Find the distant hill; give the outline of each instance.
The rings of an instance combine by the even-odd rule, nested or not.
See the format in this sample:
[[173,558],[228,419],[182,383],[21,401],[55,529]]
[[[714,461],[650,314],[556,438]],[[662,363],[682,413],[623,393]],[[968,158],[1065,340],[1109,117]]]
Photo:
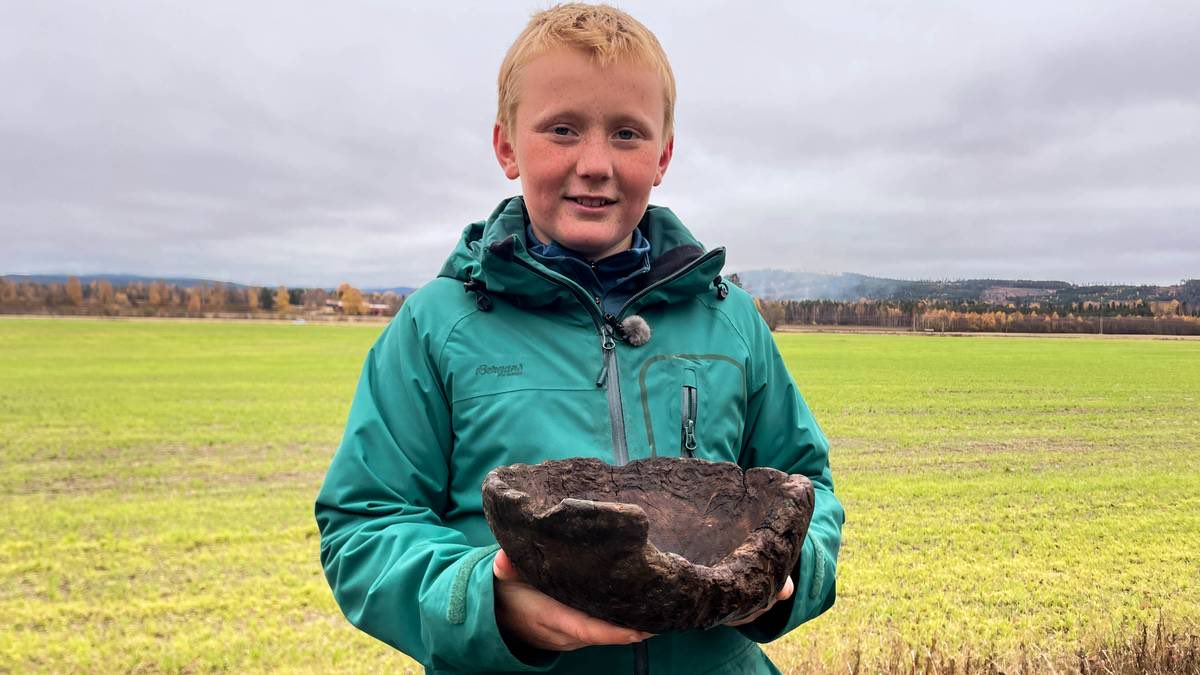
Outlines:
[[[84,275],[49,274],[45,275],[3,275],[3,277],[13,283],[28,282],[43,284],[66,283],[70,276],[77,276],[81,283],[86,285],[96,281],[107,280],[115,287],[119,288],[140,282],[146,284],[158,281],[184,288],[216,284],[218,280],[184,277],[152,277],[129,274],[106,274]],[[249,285],[226,281],[219,281],[227,287],[243,288]]]
[[1189,280],[1170,286],[1102,285],[1076,285],[1068,282],[1048,280],[971,279],[961,280],[903,280],[873,277],[854,273],[824,274],[769,269],[738,272],[743,287],[757,297],[779,300],[831,300],[835,301],[880,300],[899,300],[979,301],[997,304],[1046,300],[1057,302],[1076,302],[1103,298],[1110,301],[1143,299],[1164,300],[1178,299],[1189,304],[1200,303],[1200,280]]
[[[117,289],[139,282],[146,285],[159,280],[170,286],[177,286],[181,288],[190,288],[198,286],[211,286],[217,283],[234,288],[247,288],[253,285],[220,280],[186,277],[153,277],[129,274],[107,274],[85,275],[49,274],[45,275],[2,275],[3,278],[13,283],[29,282],[41,284],[65,284],[70,276],[77,276],[82,284],[86,285],[106,279]],[[406,286],[396,286],[392,287],[373,287],[359,289],[366,293],[383,293],[390,292],[405,296],[410,294],[416,289]],[[324,290],[331,291],[335,290],[331,287]]]
[[416,290],[414,287],[402,286],[396,286],[394,287],[372,287],[360,289],[364,292],[369,293],[384,293],[391,292],[400,295],[405,296],[409,295]]

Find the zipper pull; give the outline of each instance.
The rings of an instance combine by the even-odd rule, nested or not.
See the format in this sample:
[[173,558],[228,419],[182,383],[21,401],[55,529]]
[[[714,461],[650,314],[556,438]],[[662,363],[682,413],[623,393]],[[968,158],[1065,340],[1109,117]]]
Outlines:
[[688,419],[685,428],[685,440],[684,445],[688,457],[694,457],[694,452],[697,446],[695,435],[695,420]]
[[597,388],[605,386],[607,380],[608,370],[608,353],[615,349],[615,341],[613,337],[611,326],[606,323],[602,325],[602,349],[604,353],[604,362],[596,383]]
[[609,352],[615,349],[615,340],[612,326],[605,322],[602,326],[602,348],[605,353]]

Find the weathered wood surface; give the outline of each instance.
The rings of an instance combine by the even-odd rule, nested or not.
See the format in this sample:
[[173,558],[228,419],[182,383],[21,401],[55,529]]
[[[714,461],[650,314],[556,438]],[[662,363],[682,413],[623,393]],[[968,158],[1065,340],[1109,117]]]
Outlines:
[[596,459],[581,458],[530,465],[520,464],[494,469],[483,482],[483,506],[493,533],[516,567],[535,587],[566,604],[613,623],[650,632],[708,628],[747,616],[767,605],[797,561],[813,510],[813,488],[808,478],[767,468],[753,468],[743,473],[737,465],[685,458],[653,458],[615,467]]

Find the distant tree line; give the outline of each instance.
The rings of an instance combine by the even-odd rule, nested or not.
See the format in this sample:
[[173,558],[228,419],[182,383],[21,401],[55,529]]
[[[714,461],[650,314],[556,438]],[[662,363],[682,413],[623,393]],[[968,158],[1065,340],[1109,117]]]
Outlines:
[[183,286],[157,281],[148,283],[137,281],[118,287],[103,279],[83,285],[77,277],[69,277],[65,283],[39,283],[28,281],[15,281],[0,277],[0,312],[24,314],[245,318],[295,318],[329,316],[395,315],[407,297],[393,292],[366,293],[344,282],[337,289],[239,286],[217,282],[192,286]]
[[[822,300],[774,300],[755,298],[756,307],[772,331],[783,325],[812,326],[838,326],[928,332],[1092,333],[1178,335],[1200,335],[1200,280],[1189,280],[1177,287],[1177,295],[1169,299],[1150,299],[1124,294],[1116,298],[1072,296],[1055,302],[1040,298],[1029,298],[1001,304],[979,300],[860,300],[853,302]],[[738,274],[732,274],[729,280],[740,285]]]
[[[1200,292],[1200,281],[1190,280],[1183,287],[1187,292],[1172,300],[1114,299],[1049,302],[1043,298],[1000,304],[976,300],[861,300],[854,302],[819,300],[755,300],[757,307],[772,330],[782,325],[864,327],[895,330],[949,332],[1083,333],[1200,335],[1200,301],[1192,291]],[[11,280],[0,276],[0,313],[123,316],[256,318],[348,317],[370,315],[393,316],[407,297],[393,292],[366,293],[345,282],[335,289],[242,286],[217,282],[190,286],[138,280],[118,287],[103,279],[84,284],[76,277],[69,277],[65,283],[43,283]],[[737,274],[729,279],[738,284]]]
[[785,301],[757,299],[755,304],[772,330],[781,325],[846,326],[928,332],[1099,333],[1181,335],[1200,335],[1200,307],[1177,301],[1085,301],[1061,306],[1044,303],[1031,303],[998,305],[979,302],[870,301],[846,302],[816,300]]

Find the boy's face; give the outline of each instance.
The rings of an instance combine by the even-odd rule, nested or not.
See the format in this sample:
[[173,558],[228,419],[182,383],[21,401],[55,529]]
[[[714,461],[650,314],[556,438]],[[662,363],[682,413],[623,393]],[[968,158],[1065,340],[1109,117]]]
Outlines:
[[519,100],[510,131],[497,123],[493,135],[495,153],[508,179],[521,178],[522,190],[534,233],[544,242],[553,241],[596,260],[629,248],[631,237],[648,204],[651,188],[661,182],[672,155],[673,139],[663,139],[665,105],[661,80],[651,67],[634,63],[617,63],[601,68],[579,49],[561,48],[545,52],[526,64],[519,81]]

